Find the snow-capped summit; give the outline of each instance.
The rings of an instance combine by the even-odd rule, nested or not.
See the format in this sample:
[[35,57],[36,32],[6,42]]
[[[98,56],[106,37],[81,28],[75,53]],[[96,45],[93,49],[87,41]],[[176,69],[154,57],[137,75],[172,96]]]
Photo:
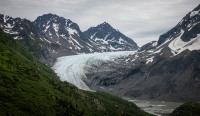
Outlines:
[[68,36],[76,34],[79,35],[79,33],[81,33],[79,26],[75,23],[70,20],[71,19],[66,19],[62,17],[60,17],[54,14],[52,14],[48,13],[50,14],[45,14],[41,16],[38,17],[34,22],[34,23],[40,30],[41,31],[45,33],[54,33],[55,36],[56,34],[58,38],[59,36],[60,35],[64,35]]
[[111,32],[116,30],[109,24],[110,23],[104,22],[100,24],[95,27],[92,28],[95,28],[100,31],[106,31],[110,32],[111,30]]
[[[50,14],[45,14],[41,16],[38,17],[34,22],[34,23],[39,30],[41,32],[42,32],[45,38],[40,38],[43,39],[49,43],[52,43],[58,46],[62,46],[61,47],[63,51],[64,49],[70,52],[71,50],[72,52],[74,51],[78,53],[89,52],[88,47],[87,50],[83,47],[85,46],[84,43],[83,38],[81,35],[82,32],[81,31],[78,25],[70,20],[56,15],[54,14],[52,14],[48,13]],[[56,51],[55,49],[54,51]]]
[[95,41],[99,47],[105,51],[114,51],[131,50],[135,50],[139,47],[137,45],[131,38],[127,37],[123,34],[117,30],[112,27],[111,25],[106,22],[100,24],[95,27],[92,27],[88,29],[88,30],[84,32],[88,39]]

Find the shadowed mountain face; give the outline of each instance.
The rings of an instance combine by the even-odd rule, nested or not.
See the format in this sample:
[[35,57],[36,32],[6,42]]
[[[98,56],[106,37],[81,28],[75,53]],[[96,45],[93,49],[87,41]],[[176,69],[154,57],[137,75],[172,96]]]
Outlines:
[[[88,53],[108,51],[132,50],[136,50],[138,47],[132,40],[114,29],[108,24],[104,26],[109,25],[109,28],[102,28],[101,31],[107,32],[107,29],[115,30],[112,35],[112,42],[108,42],[105,44],[101,42],[93,40],[87,37],[90,37],[89,33],[82,32],[77,24],[68,19],[63,18],[53,14],[46,14],[41,16],[40,16],[33,22],[26,19],[17,18],[13,18],[5,15],[0,15],[0,26],[4,31],[4,32],[8,33],[14,37],[14,39],[18,39],[18,40],[23,42],[36,56],[40,58],[40,60],[46,64],[51,65],[54,63],[56,58],[60,56],[63,56],[84,53]],[[104,40],[104,34],[97,39]],[[119,34],[121,38],[118,38]]]
[[89,69],[85,83],[92,89],[99,91],[104,91],[115,94],[120,96],[133,98],[140,99],[152,99],[172,101],[200,101],[200,93],[198,92],[200,88],[200,62],[199,64],[200,58],[200,26],[199,28],[200,20],[200,5],[190,12],[172,29],[164,34],[160,36],[158,42],[151,42],[143,46],[134,54],[116,59],[114,62],[110,62],[99,65]]

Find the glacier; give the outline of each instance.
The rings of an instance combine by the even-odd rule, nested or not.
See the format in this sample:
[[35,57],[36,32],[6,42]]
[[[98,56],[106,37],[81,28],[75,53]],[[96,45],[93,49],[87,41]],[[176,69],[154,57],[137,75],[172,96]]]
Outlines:
[[99,53],[83,54],[68,56],[59,57],[55,63],[52,67],[52,68],[57,75],[60,79],[62,81],[66,81],[74,85],[80,89],[89,91],[93,91],[84,83],[83,79],[87,78],[85,74],[86,74],[87,71],[85,67],[89,67],[93,65],[97,65],[103,62],[112,61],[113,61],[113,59],[127,56],[133,54],[135,54],[136,51],[119,51],[117,52],[109,52]]

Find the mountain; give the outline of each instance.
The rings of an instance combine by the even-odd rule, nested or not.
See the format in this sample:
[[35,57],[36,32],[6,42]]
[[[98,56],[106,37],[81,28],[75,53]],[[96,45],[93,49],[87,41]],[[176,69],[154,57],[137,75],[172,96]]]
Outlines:
[[89,41],[83,37],[82,33],[78,25],[70,20],[53,14],[46,14],[42,16],[39,16],[34,22],[35,26],[39,29],[38,31],[42,33],[44,37],[45,38],[40,38],[44,41],[46,41],[49,43],[54,44],[58,46],[59,51],[53,48],[54,51],[58,53],[61,53],[66,51],[69,53],[71,52],[72,54],[83,53],[87,53],[92,52],[88,49],[91,49],[96,50],[93,48],[95,47],[89,44],[91,44],[90,41]]
[[171,51],[172,55],[176,55],[182,52],[187,49],[191,51],[194,50],[199,50],[200,48],[199,44],[200,40],[199,33],[200,35],[200,5],[198,5],[195,9],[187,14],[176,26],[167,32],[160,36],[159,40],[158,41],[158,45],[156,46],[166,46],[166,44]]
[[131,39],[127,37],[123,34],[117,30],[112,27],[111,25],[106,22],[103,23],[95,27],[92,27],[88,29],[88,30],[84,32],[89,39],[95,41],[95,42],[99,48],[104,50],[105,51],[126,51],[137,50],[138,48],[137,44]]
[[31,52],[35,53],[35,55],[39,57],[45,64],[52,65],[55,61],[57,57],[65,55],[68,55],[80,53],[88,53],[92,50],[89,49],[95,50],[96,49],[88,45],[85,44],[88,42],[89,45],[89,42],[81,36],[81,32],[77,24],[67,19],[65,19],[56,15],[50,14],[46,14],[44,15],[39,17],[33,22],[30,21],[26,19],[17,18],[13,18],[8,16],[2,15],[0,15],[0,24],[4,31],[5,32],[10,34],[16,39],[23,42],[25,46],[27,46]]
[[170,40],[175,38],[180,37],[181,40],[185,42],[187,42],[191,40],[191,39],[196,37],[198,36],[196,35],[200,33],[199,28],[200,14],[199,16],[200,9],[200,5],[198,6],[192,11],[187,14],[176,26],[169,31],[160,36],[160,37],[158,41],[158,45],[160,45],[165,42],[168,40],[166,39]]
[[0,93],[0,113],[2,116],[11,115],[50,115],[54,116],[59,115],[119,115],[131,115],[129,116],[137,115],[146,116],[151,115],[143,111],[134,104],[117,97],[105,93],[93,92],[89,92],[83,91],[78,89],[72,85],[66,82],[61,82],[59,79],[51,69],[40,62],[20,41],[13,39],[10,35],[6,34],[0,29]]
[[116,59],[112,62],[104,63],[97,66],[93,66],[87,73],[87,78],[85,82],[90,88],[99,91],[105,91],[119,96],[131,98],[136,99],[152,99],[170,101],[200,101],[200,93],[198,92],[200,88],[200,62],[199,64],[200,58],[200,6],[199,4],[194,10],[190,12],[173,28],[160,36],[157,42],[151,42],[143,46],[134,54]]
[[[110,44],[110,42],[105,45],[103,44],[105,43],[97,43],[99,42],[88,38],[88,33],[82,32],[77,24],[68,19],[49,13],[50,14],[45,14],[41,16],[40,16],[34,21],[33,22],[26,19],[17,18],[13,18],[9,16],[4,15],[0,15],[0,26],[4,31],[4,32],[8,33],[14,37],[14,39],[16,39],[23,42],[25,46],[29,48],[30,51],[34,53],[34,55],[38,57],[42,62],[50,66],[52,66],[54,63],[57,57],[69,55],[73,55],[83,53],[88,53],[108,51],[113,51],[115,47],[116,47],[115,51],[120,50],[135,50],[137,49],[137,45],[131,39],[126,37],[122,34],[116,31],[116,30],[112,32],[112,37],[116,36],[115,37]],[[118,38],[116,38],[119,34],[122,39]],[[107,31],[104,27],[101,31],[104,29]],[[111,29],[111,27],[108,23],[107,25],[109,25]],[[107,47],[106,49],[105,51],[105,47]]]

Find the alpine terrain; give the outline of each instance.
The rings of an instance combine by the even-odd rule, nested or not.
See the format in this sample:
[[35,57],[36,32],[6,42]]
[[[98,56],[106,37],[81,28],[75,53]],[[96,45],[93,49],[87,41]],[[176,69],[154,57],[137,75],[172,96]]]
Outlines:
[[131,39],[127,37],[117,30],[115,29],[110,25],[106,22],[103,23],[95,27],[92,27],[88,29],[88,30],[84,32],[87,36],[88,39],[92,41],[95,41],[97,47],[98,47],[104,51],[104,52],[109,51],[125,51],[136,50],[138,47],[136,43]]
[[[58,75],[63,79],[65,77],[70,73],[66,72],[73,67],[73,69],[76,69],[83,63],[85,65],[80,72],[79,78],[73,78],[76,79],[81,79],[78,84],[73,85],[79,85],[82,83],[89,88],[96,91],[103,91],[117,95],[122,97],[126,97],[134,99],[151,99],[173,101],[200,101],[200,95],[199,91],[200,87],[200,63],[199,65],[200,57],[200,11],[200,5],[190,12],[173,28],[159,37],[158,42],[154,41],[143,46],[136,52],[124,52],[117,56],[119,57],[114,57],[110,54],[110,60],[100,60],[102,56],[108,56],[104,53],[100,55],[88,55],[86,59],[84,55],[80,56],[84,62],[78,63],[79,65],[75,68],[73,64],[77,62],[76,60],[70,60],[72,65],[65,61],[75,58],[65,57],[59,58],[55,64],[53,68]],[[111,27],[105,23],[93,28],[86,31],[87,35],[91,35],[90,39],[95,41],[99,43],[109,43],[112,37],[112,33],[108,34],[106,32],[110,33],[109,29],[105,32],[100,29]],[[99,36],[104,34],[97,35],[100,33],[104,33],[105,36]],[[74,83],[71,79],[67,82]],[[119,35],[119,41],[123,36]],[[101,37],[104,37],[104,39],[97,39]],[[77,87],[84,89],[80,86]],[[67,74],[66,76],[63,75]]]
[[[51,13],[38,16],[33,22],[27,19],[15,18],[6,15],[0,14],[0,115],[57,115],[62,116],[66,115],[95,116],[136,116],[163,115],[181,116],[194,115],[199,115],[200,104],[195,102],[200,102],[200,8],[200,4],[185,16],[182,20],[170,30],[160,36],[157,41],[153,41],[146,44],[139,48],[137,44],[130,38],[123,34],[108,23],[104,22],[94,27],[91,27],[85,31],[81,31],[78,24],[70,20]],[[161,112],[162,108],[160,108],[168,105],[169,107]],[[135,105],[136,101],[138,106]]]
[[[17,18],[13,18],[9,16],[5,15],[0,15],[0,27],[7,33],[11,35],[16,39],[23,42],[25,46],[27,46],[31,52],[32,52],[44,63],[50,66],[53,65],[57,57],[62,56],[80,54],[85,53],[89,53],[109,51],[136,50],[138,47],[136,43],[131,39],[127,37],[112,27],[107,23],[101,24],[102,28],[100,31],[100,27],[92,28],[85,32],[82,32],[77,24],[68,19],[49,13],[38,17],[34,22],[30,21],[26,19]],[[91,35],[94,31],[98,33],[98,37],[91,39]],[[96,39],[102,40],[98,42]]]

